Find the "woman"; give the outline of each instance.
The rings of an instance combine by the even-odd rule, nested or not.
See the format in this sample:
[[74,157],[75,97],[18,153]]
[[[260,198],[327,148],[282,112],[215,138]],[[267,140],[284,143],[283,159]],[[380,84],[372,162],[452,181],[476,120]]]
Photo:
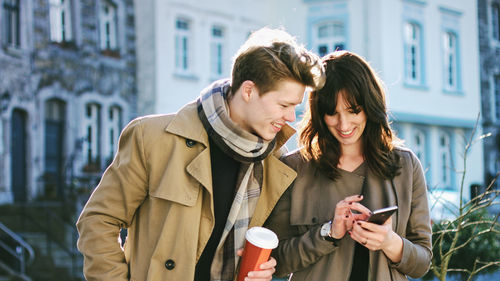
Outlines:
[[[296,170],[298,175],[292,186],[285,192],[273,211],[266,225],[277,233],[280,240],[279,246],[272,254],[277,259],[276,277],[293,273],[291,280],[321,281],[326,280],[381,280],[407,280],[406,275],[417,278],[425,274],[430,266],[431,256],[431,229],[424,174],[419,161],[410,150],[398,146],[398,140],[391,131],[386,110],[385,94],[380,81],[366,61],[357,55],[341,50],[323,58],[326,74],[326,84],[322,89],[311,93],[309,99],[309,108],[303,121],[299,143],[303,148],[284,157],[283,161]],[[399,207],[396,213],[380,226],[366,221],[373,210],[395,205]]]

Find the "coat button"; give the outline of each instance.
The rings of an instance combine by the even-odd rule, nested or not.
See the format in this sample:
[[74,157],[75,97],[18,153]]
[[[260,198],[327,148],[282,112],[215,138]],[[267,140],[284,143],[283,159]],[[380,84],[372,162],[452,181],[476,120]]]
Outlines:
[[175,267],[175,262],[171,259],[170,259],[166,261],[165,264],[166,269],[171,270],[173,270]]
[[186,139],[186,145],[191,148],[192,147],[197,143],[195,141],[190,139]]

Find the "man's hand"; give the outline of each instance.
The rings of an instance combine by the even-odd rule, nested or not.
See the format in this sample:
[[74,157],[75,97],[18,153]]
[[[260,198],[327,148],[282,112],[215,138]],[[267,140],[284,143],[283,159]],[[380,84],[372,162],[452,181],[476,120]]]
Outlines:
[[[247,277],[245,277],[245,281],[270,281],[275,271],[275,267],[277,263],[275,259],[271,257],[270,260],[260,265],[260,270],[258,271],[252,271],[248,273]],[[241,257],[243,253],[243,249],[241,249],[236,253]]]

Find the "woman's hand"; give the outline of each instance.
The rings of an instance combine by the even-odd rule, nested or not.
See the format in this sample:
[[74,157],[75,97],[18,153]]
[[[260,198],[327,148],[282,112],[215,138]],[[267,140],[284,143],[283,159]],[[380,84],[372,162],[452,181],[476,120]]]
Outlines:
[[[271,256],[270,260],[260,265],[260,270],[256,271],[252,271],[248,273],[247,277],[245,277],[245,281],[270,281],[275,271],[275,268],[277,264],[276,260],[272,257]],[[243,252],[243,249],[239,249],[237,252],[237,256],[242,256]]]
[[[360,220],[365,220],[371,215],[371,211],[367,208],[358,202],[363,199],[363,195],[355,195],[347,197],[341,201],[339,201],[336,205],[334,218],[332,222],[331,236],[334,238],[339,239],[343,237],[347,231],[351,230],[355,221]],[[350,210],[355,210],[359,212],[359,214],[355,214]]]
[[364,221],[356,221],[350,234],[352,239],[363,245],[370,250],[374,251],[378,250],[382,250],[385,254],[392,262],[396,263],[401,262],[403,246],[403,241],[401,237],[392,230],[392,216],[382,225],[380,225]]

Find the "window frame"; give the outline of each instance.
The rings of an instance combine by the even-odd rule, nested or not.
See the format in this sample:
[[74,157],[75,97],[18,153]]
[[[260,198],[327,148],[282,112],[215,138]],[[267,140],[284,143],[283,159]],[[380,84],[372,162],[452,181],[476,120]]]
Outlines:
[[[100,47],[101,51],[105,51],[118,52],[120,48],[119,31],[119,6],[116,2],[109,0],[100,0],[99,7],[99,21],[100,43]],[[108,14],[105,13],[105,8],[107,8],[114,13]],[[106,24],[110,24],[107,27]]]
[[[102,134],[101,130],[102,126],[101,122],[102,106],[97,102],[90,101],[84,104],[84,115],[83,125],[84,133],[83,137],[84,139],[82,149],[84,160],[84,168],[83,168],[85,172],[99,172],[101,167],[101,148]],[[89,106],[90,108],[90,117],[89,114]]]
[[106,140],[107,144],[104,149],[106,150],[103,155],[106,157],[106,164],[109,165],[113,159],[118,147],[118,142],[122,127],[123,115],[123,110],[121,106],[117,105],[112,105],[107,108],[107,138]]
[[[226,68],[225,62],[226,60],[226,49],[227,45],[226,40],[226,30],[227,30],[224,26],[220,25],[212,25],[210,31],[211,32],[210,39],[210,70],[211,76],[213,80],[221,78],[224,76]],[[220,35],[214,34],[215,30],[216,29],[220,30]]]
[[497,41],[500,42],[500,2],[491,2],[490,8],[491,10],[490,17],[491,15],[490,25],[491,23],[491,38],[492,38]]
[[492,108],[491,112],[492,120],[496,123],[500,123],[500,73],[498,74],[494,74],[492,77]]
[[[405,83],[412,85],[423,85],[423,32],[422,25],[415,21],[405,21],[404,27],[404,53],[405,75]],[[408,27],[412,27],[412,34],[410,39],[408,32]],[[417,50],[412,53],[413,48]],[[415,77],[413,77],[412,73],[415,73]]]
[[[438,165],[437,165],[439,184],[443,186],[443,188],[447,189],[452,188],[453,181],[452,177],[453,177],[452,171],[453,167],[453,162],[451,147],[452,147],[451,143],[452,139],[448,133],[444,132],[440,132],[438,135],[438,146],[437,150],[438,160]],[[444,146],[442,143],[442,139],[444,136],[445,140]]]
[[[175,72],[179,74],[191,74],[193,70],[193,61],[194,63],[193,54],[194,56],[193,47],[193,22],[190,18],[183,16],[178,16],[175,18],[174,29],[174,64]],[[180,27],[179,24],[186,25]]]
[[[427,136],[425,132],[423,130],[419,129],[414,129],[412,133],[412,144],[414,153],[415,153],[424,167],[424,169],[427,164],[427,148],[428,150]],[[421,140],[421,144],[417,143],[416,138],[416,137],[420,137]]]
[[[331,20],[323,21],[316,23],[313,27],[313,50],[321,57],[329,53],[333,52],[337,50],[345,50],[346,48],[347,37],[346,34],[346,25],[344,21],[340,19],[333,19]],[[321,36],[321,28],[331,29],[331,31],[327,31],[327,33],[325,36]],[[327,48],[324,53],[320,52],[319,48],[323,46]],[[336,28],[340,28],[340,32],[336,32]],[[337,48],[342,45],[342,48]]]
[[[459,51],[458,46],[459,42],[458,40],[458,36],[455,31],[445,30],[442,34],[442,39],[443,63],[443,75],[444,89],[448,91],[457,91],[459,88],[459,70],[458,72],[459,64]],[[450,42],[453,42],[453,46],[450,46]],[[452,80],[452,83],[449,81]]]
[[50,36],[50,41],[58,43],[73,42],[74,38],[73,19],[73,11],[72,6],[73,4],[71,0],[49,0],[49,8]]
[[[21,48],[21,0],[4,0],[2,4],[1,27],[2,25],[2,44],[14,48]],[[12,14],[16,15],[12,18]]]

